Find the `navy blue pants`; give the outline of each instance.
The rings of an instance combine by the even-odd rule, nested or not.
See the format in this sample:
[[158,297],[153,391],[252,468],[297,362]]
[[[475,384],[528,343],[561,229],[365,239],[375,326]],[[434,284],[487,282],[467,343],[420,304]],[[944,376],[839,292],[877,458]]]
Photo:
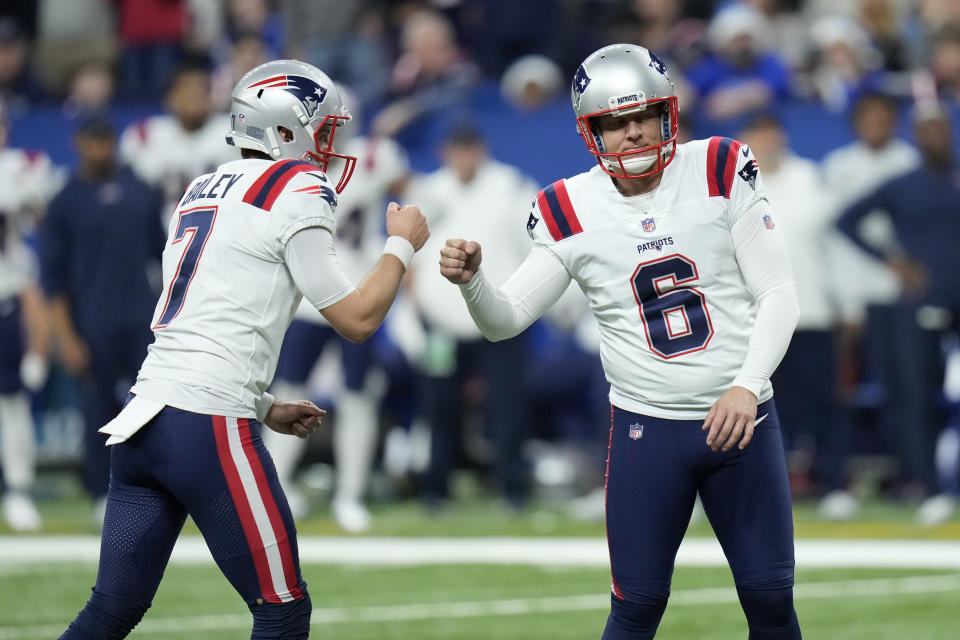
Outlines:
[[23,389],[20,377],[20,363],[24,353],[23,329],[21,319],[21,307],[18,296],[0,300],[0,393],[14,393]]
[[499,342],[475,341],[459,341],[456,348],[456,369],[451,376],[440,377],[428,376],[422,380],[425,412],[431,427],[430,464],[423,478],[423,497],[430,502],[449,498],[449,479],[457,464],[463,423],[465,387],[467,380],[475,376],[487,387],[482,410],[493,448],[493,469],[499,490],[504,498],[515,507],[524,507],[528,497],[528,466],[522,452],[529,428],[527,397],[522,391],[526,382],[525,338],[520,336]]
[[900,483],[904,485],[919,484],[926,493],[933,494],[939,490],[935,470],[935,441],[946,420],[940,405],[940,392],[944,373],[941,346],[941,332],[922,328],[917,323],[918,305],[909,303],[901,303],[885,307],[875,306],[868,309],[867,351],[868,363],[876,372],[886,392],[881,419],[883,431],[892,453],[897,457],[900,467]]
[[[293,520],[272,462],[262,442],[259,423],[253,420],[196,414],[168,407],[127,442],[111,446],[111,475],[96,586],[87,610],[101,602],[133,603],[135,609],[145,611],[156,592],[173,547],[188,514],[194,519],[220,569],[249,606],[286,603],[306,597],[306,585],[301,575]],[[69,630],[64,638],[87,638],[90,631],[73,636]],[[71,627],[84,623],[85,610]]]
[[[773,401],[759,405],[757,417],[767,416],[756,428],[752,442],[743,450],[713,452],[706,444],[706,432],[701,431],[702,420],[683,421],[654,418],[613,408],[607,472],[607,528],[613,583],[613,612],[603,639],[652,638],[669,594],[676,553],[687,528],[698,493],[730,566],[751,626],[751,638],[779,636],[755,634],[748,600],[755,601],[754,592],[782,593],[790,601],[774,603],[773,607],[789,607],[784,616],[793,616],[792,593],[794,570],[793,524],[790,494],[779,421]],[[630,623],[618,623],[613,619],[620,609],[632,607],[648,630],[629,633]],[[780,638],[800,637],[781,632]],[[650,604],[653,614],[642,609]]]
[[836,348],[832,331],[820,330],[799,330],[794,333],[789,348],[771,379],[777,394],[777,407],[783,419],[785,448],[790,451],[799,449],[805,436],[813,446],[815,454],[813,472],[824,491],[843,489],[845,484],[844,469],[851,425],[840,408],[836,393],[837,383]]

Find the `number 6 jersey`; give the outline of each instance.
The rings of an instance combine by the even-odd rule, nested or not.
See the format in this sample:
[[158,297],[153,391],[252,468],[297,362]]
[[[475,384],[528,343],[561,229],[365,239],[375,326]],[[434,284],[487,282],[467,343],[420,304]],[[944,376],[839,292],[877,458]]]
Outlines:
[[335,192],[325,174],[313,165],[293,160],[278,161],[251,159],[222,164],[216,172],[197,177],[185,191],[170,222],[168,240],[162,256],[163,288],[152,322],[155,338],[131,392],[148,399],[198,413],[256,418],[266,389],[274,374],[283,336],[302,297],[284,262],[285,245],[294,234],[309,227],[324,227],[335,232]]
[[[761,234],[760,241],[783,242],[767,205],[756,161],[746,145],[728,138],[715,138],[678,145],[674,159],[664,170],[660,185],[650,193],[626,198],[599,167],[549,186],[538,194],[526,226],[536,243],[552,252],[585,292],[600,327],[602,364],[611,387],[610,400],[614,405],[635,413],[673,419],[703,418],[713,403],[733,384],[744,364],[758,307],[738,264],[731,230],[745,216],[757,216],[750,233]],[[761,403],[774,394],[766,379],[754,389]]]

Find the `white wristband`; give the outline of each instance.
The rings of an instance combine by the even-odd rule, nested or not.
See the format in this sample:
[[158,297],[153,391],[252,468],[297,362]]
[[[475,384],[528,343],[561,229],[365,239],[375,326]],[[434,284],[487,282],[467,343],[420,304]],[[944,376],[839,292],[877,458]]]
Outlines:
[[403,264],[405,269],[407,269],[415,253],[414,247],[408,240],[400,236],[389,236],[386,242],[383,250],[383,254],[391,254],[397,257]]

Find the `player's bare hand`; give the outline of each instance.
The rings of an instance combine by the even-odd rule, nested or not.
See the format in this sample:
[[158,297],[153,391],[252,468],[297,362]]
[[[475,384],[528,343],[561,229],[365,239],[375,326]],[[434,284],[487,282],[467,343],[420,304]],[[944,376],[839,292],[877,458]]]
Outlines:
[[405,205],[401,206],[392,201],[388,206],[386,214],[386,231],[389,236],[400,236],[409,241],[415,250],[420,250],[430,235],[425,216],[420,211],[419,207],[415,205]]
[[712,407],[702,427],[702,431],[708,431],[706,443],[714,451],[728,451],[736,445],[742,450],[748,445],[753,436],[757,409],[757,397],[750,391],[743,387],[733,386],[723,394]]
[[63,365],[70,374],[77,376],[85,373],[90,364],[90,353],[89,349],[84,341],[75,335],[65,337],[60,340],[59,347]]
[[319,427],[326,412],[309,401],[303,400],[295,402],[274,401],[264,421],[269,428],[279,433],[293,435],[303,439],[307,437]]
[[482,260],[481,246],[476,242],[457,238],[447,240],[440,253],[440,273],[451,282],[458,285],[469,283],[478,269]]
[[908,297],[915,298],[921,297],[925,294],[929,287],[929,276],[926,269],[919,263],[905,256],[896,256],[887,261],[888,267],[893,270],[899,279],[904,292]]

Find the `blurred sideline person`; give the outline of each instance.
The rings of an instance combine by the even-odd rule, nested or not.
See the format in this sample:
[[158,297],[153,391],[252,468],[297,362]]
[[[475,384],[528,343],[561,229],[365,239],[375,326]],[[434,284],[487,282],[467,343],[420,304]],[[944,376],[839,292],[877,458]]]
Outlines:
[[527,346],[525,336],[493,344],[483,339],[460,295],[443,280],[432,261],[442,247],[443,237],[467,235],[480,238],[499,249],[486,267],[492,281],[501,283],[522,261],[531,244],[523,231],[520,213],[536,195],[536,185],[519,170],[490,158],[484,139],[472,123],[458,122],[451,127],[441,148],[443,167],[410,183],[409,197],[428,210],[435,239],[414,263],[410,285],[411,300],[424,323],[427,334],[425,352],[422,360],[424,412],[430,426],[430,459],[421,484],[422,497],[430,507],[444,508],[450,496],[449,479],[458,462],[468,398],[480,407],[483,428],[491,444],[491,461],[495,488],[510,510],[524,509],[528,498],[528,466],[523,449],[529,434],[527,395],[520,391],[526,383]]
[[[353,343],[337,335],[317,310],[304,301],[300,305],[283,341],[272,390],[275,395],[286,397],[309,397],[307,382],[324,349],[331,345],[339,344],[344,386],[336,398],[333,441],[336,478],[332,510],[335,520],[342,529],[354,534],[370,528],[371,516],[363,503],[372,461],[378,441],[380,390],[374,387],[370,372],[378,366],[375,340]],[[336,239],[338,254],[344,271],[352,282],[359,282],[376,262],[385,239],[381,211],[387,196],[401,194],[408,179],[409,165],[404,150],[390,138],[354,137],[346,140],[342,152],[358,159],[349,188],[339,197]],[[308,502],[294,483],[294,473],[307,445],[303,440],[282,437],[268,431],[265,435],[265,443],[275,462],[279,476],[296,519],[307,516]]]
[[[884,262],[897,274],[902,292],[890,315],[886,336],[890,361],[884,366],[888,436],[900,464],[900,497],[912,501],[935,497],[939,490],[935,472],[934,443],[945,422],[940,405],[943,371],[941,339],[944,332],[955,331],[960,313],[960,218],[960,187],[953,147],[952,123],[947,109],[934,102],[917,104],[913,116],[913,133],[922,158],[920,166],[879,186],[875,191],[850,205],[836,223],[840,231],[865,252]],[[896,244],[891,247],[876,247],[864,237],[861,221],[877,208],[887,214],[895,232]],[[922,505],[918,516],[923,520],[936,520],[949,515],[948,511],[936,517],[926,515]]]
[[741,131],[740,137],[754,154],[763,170],[764,187],[771,206],[777,213],[777,224],[781,225],[791,260],[800,312],[797,326],[786,354],[771,379],[777,393],[777,407],[783,423],[784,444],[787,452],[812,457],[812,465],[793,487],[795,494],[813,489],[804,485],[808,479],[823,484],[828,491],[843,489],[844,465],[842,436],[846,434],[847,426],[840,423],[836,399],[837,371],[834,340],[837,300],[834,282],[839,277],[823,248],[833,228],[827,196],[822,188],[820,169],[815,162],[796,156],[791,150],[782,124],[772,113],[756,115]]
[[735,140],[720,137],[677,145],[677,101],[663,61],[641,46],[616,43],[588,55],[574,76],[571,96],[579,132],[599,164],[590,171],[552,184],[539,193],[526,224],[536,243],[524,262],[500,289],[491,284],[483,272],[480,244],[452,237],[441,251],[440,272],[459,287],[473,318],[489,340],[502,340],[517,335],[548,309],[575,279],[590,301],[600,329],[602,362],[610,385],[611,419],[607,469],[607,530],[612,569],[611,609],[603,640],[648,639],[654,636],[667,603],[674,562],[698,493],[731,567],[751,639],[797,639],[802,636],[793,604],[794,554],[791,500],[778,419],[769,378],[787,349],[799,313],[787,250],[750,148]]
[[758,8],[746,3],[727,3],[720,6],[711,21],[706,34],[711,50],[703,59],[691,65],[686,71],[686,76],[696,95],[697,109],[713,122],[720,123],[763,109],[775,108],[778,102],[786,98],[790,89],[790,71],[775,52],[769,49],[770,26],[766,17]]
[[172,214],[187,185],[195,176],[212,171],[219,165],[234,158],[234,150],[224,144],[223,136],[229,125],[226,115],[214,112],[210,71],[198,61],[183,63],[172,71],[164,100],[167,114],[153,116],[130,125],[123,132],[120,139],[120,155],[139,177],[162,191],[164,199],[163,220],[167,221]]
[[42,297],[37,284],[37,262],[32,250],[24,244],[23,234],[39,216],[58,185],[59,177],[45,154],[7,147],[10,123],[0,103],[0,444],[4,482],[3,517],[13,531],[37,531],[43,523],[31,496],[36,460],[36,438],[27,391],[38,391],[46,380],[48,330]]
[[[308,638],[312,605],[300,570],[293,519],[260,434],[261,425],[304,438],[317,428],[324,413],[310,402],[276,401],[266,390],[274,372],[282,338],[302,297],[306,296],[338,331],[351,340],[363,341],[376,330],[394,299],[409,260],[429,234],[417,207],[388,206],[386,223],[389,236],[382,258],[356,289],[339,268],[332,235],[336,225],[336,192],[347,186],[354,159],[334,151],[336,127],[350,118],[332,81],[313,66],[289,59],[261,64],[238,82],[233,94],[229,141],[243,156],[193,180],[179,204],[163,254],[164,287],[151,323],[155,337],[124,410],[101,430],[110,435],[112,473],[97,582],[90,599],[61,639],[110,639],[126,637],[150,605],[187,514],[195,521],[221,570],[247,604],[253,616],[252,639],[280,638],[295,640]],[[332,156],[346,161],[338,183],[332,182],[324,172]]]
[[571,283],[561,297],[528,332],[527,390],[530,404],[530,420],[538,440],[548,439],[556,442],[557,448],[570,450],[568,456],[580,468],[583,482],[577,483],[590,490],[586,494],[569,501],[567,509],[571,516],[582,521],[602,521],[605,507],[605,491],[603,487],[605,468],[604,461],[609,429],[602,422],[609,413],[608,386],[600,358],[600,337],[596,320],[586,298],[575,283]]
[[110,454],[97,430],[119,412],[152,338],[148,324],[157,294],[149,279],[149,272],[158,268],[166,237],[161,221],[161,195],[118,161],[116,154],[116,130],[111,122],[96,115],[81,122],[73,138],[80,159],[76,172],[50,203],[40,231],[42,284],[48,303],[51,328],[64,369],[79,381],[84,423],[84,486],[94,500],[94,523],[101,526],[106,505],[110,471]]
[[[890,308],[900,295],[900,286],[896,276],[883,262],[859,249],[838,231],[832,230],[824,247],[825,259],[835,266],[838,310],[840,316],[837,361],[842,368],[839,372],[840,392],[846,405],[857,403],[857,389],[877,376],[886,377],[878,368],[886,359],[880,356],[889,350],[886,326]],[[836,221],[847,206],[870,193],[884,182],[917,166],[919,158],[916,148],[895,136],[898,106],[894,98],[881,93],[865,93],[854,102],[850,120],[857,140],[828,153],[822,162],[823,187],[829,199],[832,223]],[[834,487],[825,494],[818,505],[819,513],[831,520],[850,520],[859,510],[859,500],[848,489]],[[892,248],[895,242],[889,219],[877,209],[867,215],[860,223],[862,233],[875,245]],[[849,406],[841,409],[849,414]]]

